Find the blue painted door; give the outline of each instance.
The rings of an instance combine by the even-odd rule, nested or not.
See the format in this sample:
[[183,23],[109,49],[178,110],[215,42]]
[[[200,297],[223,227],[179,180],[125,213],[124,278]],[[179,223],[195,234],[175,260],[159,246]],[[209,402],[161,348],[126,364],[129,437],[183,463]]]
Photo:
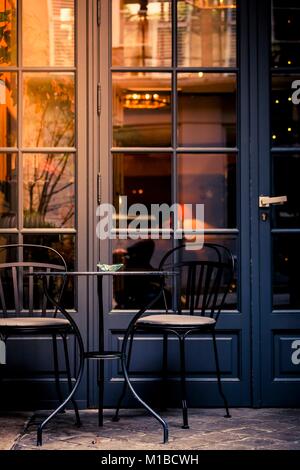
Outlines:
[[[248,2],[223,1],[214,9],[215,2],[170,1],[127,1],[101,2],[100,51],[100,79],[103,99],[100,120],[100,139],[102,151],[100,167],[103,182],[102,201],[113,203],[119,215],[127,197],[128,206],[135,203],[144,203],[149,210],[150,204],[205,203],[205,239],[223,244],[232,250],[238,263],[226,308],[219,319],[217,341],[220,355],[224,387],[232,405],[251,406],[251,326],[250,271],[250,184],[249,169],[250,147],[249,120],[249,57],[243,52],[249,48]],[[189,403],[193,406],[222,406],[217,387],[212,340],[207,336],[202,338],[192,337],[187,341],[187,376]],[[159,386],[162,361],[162,337],[155,335],[139,335],[134,341],[131,371],[137,390],[147,399],[159,398],[160,390]],[[122,230],[118,225],[115,240],[100,242],[100,258],[103,263],[122,262],[135,255],[155,267],[165,252],[177,243],[172,234],[168,241],[164,238],[161,224],[152,248],[143,251],[138,241],[127,237],[128,218]],[[128,298],[128,288],[117,282],[112,286],[107,285],[105,326],[107,349],[121,348],[123,333],[133,315],[133,305]],[[177,338],[169,338],[169,390],[170,406],[180,405],[179,358]],[[115,362],[107,364],[106,406],[114,406],[121,390],[123,380],[120,365]],[[128,395],[126,404],[136,404]]]
[[[300,14],[298,2],[272,1],[257,2],[258,13],[258,82],[257,94],[258,98],[257,145],[252,164],[253,192],[253,308],[254,403],[263,406],[299,406],[300,402],[300,278],[299,274],[300,256],[300,195],[299,190],[300,156],[299,150],[300,138],[299,130],[300,120],[300,111],[297,90],[299,86],[299,44],[299,29],[294,29]],[[287,196],[287,202],[282,205],[272,205],[259,208],[259,195],[274,196]],[[260,243],[255,244],[256,234]]]

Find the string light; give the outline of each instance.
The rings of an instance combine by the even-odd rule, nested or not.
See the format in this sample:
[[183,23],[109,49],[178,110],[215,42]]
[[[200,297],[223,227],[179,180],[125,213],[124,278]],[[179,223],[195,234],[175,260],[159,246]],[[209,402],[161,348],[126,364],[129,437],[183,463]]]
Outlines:
[[291,132],[292,130],[293,129],[289,127],[288,130],[288,132]]
[[272,139],[275,140],[276,140],[277,136],[276,135],[272,135]]
[[289,64],[287,65],[289,65],[293,64],[292,63],[291,59],[290,61],[289,59],[287,63]]
[[288,97],[288,101],[292,101],[292,98],[290,97]]
[[277,98],[275,101],[276,104],[279,104],[279,100]]

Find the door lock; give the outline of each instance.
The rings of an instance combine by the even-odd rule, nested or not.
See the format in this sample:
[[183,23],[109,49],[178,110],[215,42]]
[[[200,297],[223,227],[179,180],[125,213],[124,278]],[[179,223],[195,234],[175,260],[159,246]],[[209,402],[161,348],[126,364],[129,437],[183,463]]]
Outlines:
[[271,205],[281,205],[287,202],[287,196],[283,195],[285,196],[268,197],[270,196],[259,196],[259,207],[261,208],[265,208],[270,206]]

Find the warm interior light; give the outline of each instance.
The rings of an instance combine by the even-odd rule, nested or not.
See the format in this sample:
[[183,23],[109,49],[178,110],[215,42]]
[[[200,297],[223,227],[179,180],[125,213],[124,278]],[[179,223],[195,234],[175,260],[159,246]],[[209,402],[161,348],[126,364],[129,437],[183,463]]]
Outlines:
[[162,95],[158,93],[146,93],[126,93],[123,98],[123,104],[124,108],[133,109],[156,109],[165,107],[170,104],[170,97],[166,95]]

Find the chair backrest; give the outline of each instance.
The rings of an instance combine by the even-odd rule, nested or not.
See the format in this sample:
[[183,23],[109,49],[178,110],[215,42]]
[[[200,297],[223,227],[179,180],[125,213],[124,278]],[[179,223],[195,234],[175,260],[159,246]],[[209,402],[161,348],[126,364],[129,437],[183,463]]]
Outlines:
[[[39,271],[51,272],[56,271],[63,272],[67,271],[67,266],[65,261],[58,251],[50,247],[41,245],[27,244],[0,245],[0,316],[6,317],[11,316],[30,316],[37,315],[46,316],[48,306],[48,302],[44,292],[42,280],[29,274]],[[59,276],[58,278],[52,277],[47,278],[48,287],[55,299],[59,301],[63,292],[65,281],[65,276]],[[56,317],[56,312],[52,308],[51,313]]]
[[171,269],[180,273],[176,282],[176,309],[180,313],[195,315],[209,316],[217,321],[221,311],[225,304],[226,298],[233,280],[234,272],[234,258],[231,252],[228,248],[218,244],[209,243],[205,243],[202,249],[196,251],[187,249],[185,243],[167,252],[162,259],[159,266],[161,270]]

